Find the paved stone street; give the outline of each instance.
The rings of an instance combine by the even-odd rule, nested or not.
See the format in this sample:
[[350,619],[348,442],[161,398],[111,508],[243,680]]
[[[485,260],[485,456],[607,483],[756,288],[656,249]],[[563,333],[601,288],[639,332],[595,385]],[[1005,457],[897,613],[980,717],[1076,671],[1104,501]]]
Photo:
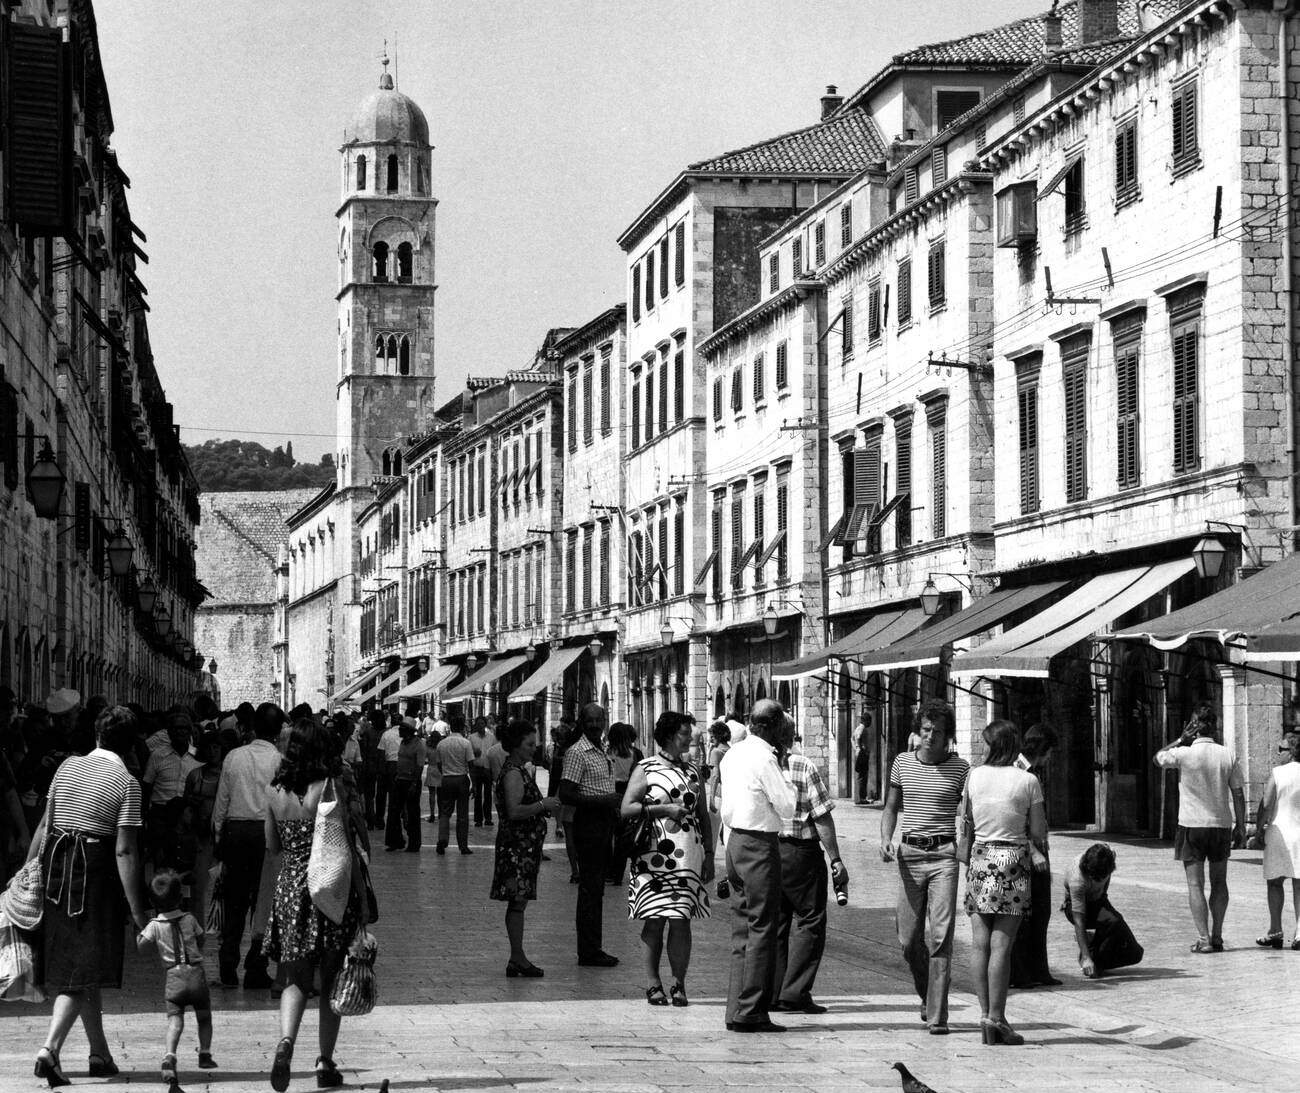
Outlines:
[[[688,1010],[650,1009],[643,1001],[637,936],[617,890],[607,893],[606,947],[624,961],[611,972],[574,966],[571,923],[573,898],[561,847],[551,847],[540,900],[529,910],[529,955],[548,972],[541,981],[506,980],[501,906],[485,900],[492,864],[489,832],[475,831],[475,855],[378,855],[381,1005],[367,1018],[345,1021],[337,1056],[351,1087],[375,1089],[385,1077],[393,1090],[591,1090],[626,1093],[711,1089],[817,1091],[899,1088],[890,1062],[902,1060],[939,1092],[1062,1089],[1171,1091],[1283,1088],[1292,1086],[1300,1048],[1289,1036],[1291,1001],[1300,982],[1300,953],[1257,950],[1252,940],[1266,925],[1258,852],[1240,853],[1231,866],[1233,901],[1225,933],[1230,950],[1219,956],[1193,956],[1181,873],[1165,845],[1123,843],[1111,896],[1148,950],[1143,968],[1091,984],[1078,976],[1068,925],[1053,915],[1054,970],[1066,981],[1060,989],[1013,994],[1007,1014],[1030,1042],[1023,1050],[986,1048],[980,1042],[965,967],[967,926],[959,921],[952,1036],[942,1039],[926,1035],[893,935],[894,873],[875,856],[877,811],[842,804],[837,812],[853,880],[848,908],[831,907],[831,934],[817,994],[832,1010],[823,1017],[789,1017],[786,1036],[741,1037],[723,1031],[722,1007],[729,922],[724,914],[697,925]],[[217,1072],[195,1070],[192,1021],[181,1046],[182,1088],[227,1093],[266,1089],[269,1058],[278,1035],[274,1004],[266,994],[214,989]],[[163,1024],[159,969],[131,959],[126,990],[110,998],[107,1028],[124,1075],[114,1083],[156,1085]],[[41,1041],[48,1007],[7,1005],[0,1009],[0,1089],[35,1088],[30,1061]],[[315,1018],[309,1014],[297,1054],[294,1089],[313,1088]],[[86,1046],[78,1028],[63,1053],[69,1072],[84,1075]],[[1059,871],[1087,836],[1057,832],[1053,845]],[[76,1087],[101,1088],[80,1076]]]

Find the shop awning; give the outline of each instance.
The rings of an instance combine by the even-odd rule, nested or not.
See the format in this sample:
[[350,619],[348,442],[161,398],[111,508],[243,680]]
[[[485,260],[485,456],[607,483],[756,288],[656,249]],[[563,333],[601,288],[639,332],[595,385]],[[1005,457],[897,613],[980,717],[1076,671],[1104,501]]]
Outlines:
[[445,693],[442,700],[444,704],[459,703],[469,696],[482,692],[487,685],[507,674],[526,662],[526,657],[522,654],[506,656],[490,661],[472,675],[459,683]]
[[951,675],[1016,676],[1048,677],[1052,658],[1162,591],[1192,569],[1194,564],[1190,557],[1171,561],[1101,574],[1033,618],[973,651],[953,657]]
[[458,666],[454,664],[445,664],[432,667],[425,675],[398,691],[394,697],[398,699],[413,699],[428,696],[444,687],[458,673]]
[[1248,660],[1281,660],[1300,659],[1300,555],[1292,555],[1239,582],[1186,607],[1115,635],[1115,640],[1134,639],[1145,640],[1163,650],[1177,649],[1193,638],[1208,638],[1244,648]]
[[579,659],[586,650],[585,646],[555,648],[546,660],[517,688],[507,698],[507,704],[524,703],[531,701],[549,685],[559,680],[567,668]]
[[1001,589],[977,600],[964,609],[927,627],[919,629],[906,641],[891,644],[855,659],[863,670],[882,671],[937,664],[947,646],[998,625],[1004,620],[1040,601],[1065,586],[1066,581],[1050,581],[1018,588]]
[[[388,686],[397,681],[405,674],[408,669],[404,664],[380,680],[363,693],[350,701],[359,706],[370,700],[377,698]],[[386,697],[392,699],[398,697],[394,695]]]
[[367,686],[377,678],[385,666],[381,663],[367,670],[357,679],[329,697],[328,702],[336,703],[349,698],[363,688]]
[[910,634],[925,622],[926,617],[919,605],[884,610],[875,614],[861,627],[829,644],[825,649],[802,658],[775,666],[773,670],[774,681],[795,680],[816,674],[827,669],[831,658],[856,659],[862,655],[893,644]]

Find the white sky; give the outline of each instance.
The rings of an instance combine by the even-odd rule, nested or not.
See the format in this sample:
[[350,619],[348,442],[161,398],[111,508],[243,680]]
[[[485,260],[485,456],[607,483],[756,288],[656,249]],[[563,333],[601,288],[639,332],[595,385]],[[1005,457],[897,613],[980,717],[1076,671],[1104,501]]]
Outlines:
[[956,5],[947,0],[589,0],[222,0],[95,0],[100,40],[117,130],[112,141],[132,184],[132,217],[147,235],[150,330],[156,362],[187,442],[240,435],[272,446],[291,438],[299,460],[334,448],[336,229],[343,127],[377,82],[383,39],[395,44],[398,87],[421,105],[430,123],[437,216],[437,357],[439,402],[454,395],[467,373],[491,373],[526,364],[548,327],[580,324],[620,299],[624,273],[616,236],[686,163],[814,122],[826,83],[848,95],[900,50],[972,32],[1048,8],[1048,0],[1002,0]]

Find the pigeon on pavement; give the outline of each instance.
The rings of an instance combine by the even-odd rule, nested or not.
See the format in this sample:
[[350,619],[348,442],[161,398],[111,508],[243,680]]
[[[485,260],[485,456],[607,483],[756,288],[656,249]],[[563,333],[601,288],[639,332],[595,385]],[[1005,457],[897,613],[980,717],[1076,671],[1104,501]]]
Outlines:
[[895,1062],[892,1066],[901,1076],[901,1085],[903,1093],[937,1093],[932,1088],[915,1077],[902,1062]]

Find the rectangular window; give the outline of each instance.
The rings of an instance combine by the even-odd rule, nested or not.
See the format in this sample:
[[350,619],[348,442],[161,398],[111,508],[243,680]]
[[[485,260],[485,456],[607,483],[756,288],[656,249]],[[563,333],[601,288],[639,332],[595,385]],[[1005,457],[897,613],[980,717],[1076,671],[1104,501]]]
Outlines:
[[486,457],[486,451],[478,457],[478,502],[477,511],[481,514],[487,514],[486,497],[487,480]]
[[466,496],[467,500],[466,507],[467,510],[466,515],[467,519],[473,519],[475,515],[474,505],[475,491],[475,464],[472,458],[467,461],[467,485]]
[[1031,377],[1021,378],[1018,387],[1018,436],[1020,491],[1020,514],[1030,514],[1039,511],[1038,418],[1038,375],[1036,369]]
[[1013,100],[1013,114],[1014,124],[1018,126],[1025,120],[1026,110],[1026,101],[1024,96],[1020,96]]
[[632,370],[631,401],[631,446],[634,450],[641,445],[641,396],[640,381],[641,377],[639,367]]
[[647,443],[654,437],[655,389],[655,372],[653,364],[647,363],[645,370],[644,385],[645,404],[644,409],[644,438]]
[[684,349],[678,348],[674,357],[674,423],[681,423],[685,417],[686,376],[685,371]]
[[1115,168],[1115,199],[1118,204],[1134,199],[1138,194],[1137,123],[1136,117],[1123,122],[1117,129],[1114,142]]
[[1130,319],[1126,324],[1116,323],[1112,326],[1115,353],[1117,435],[1116,440],[1117,486],[1120,490],[1140,485],[1139,356],[1142,332],[1141,319]]
[[549,601],[549,584],[544,582],[543,574],[545,562],[546,546],[539,546],[535,553],[534,564],[535,568],[534,581],[538,603],[536,614],[538,622],[542,622],[544,618],[544,608]]
[[683,496],[678,502],[674,518],[674,550],[673,589],[674,595],[679,596],[684,595],[684,582],[686,559],[685,534],[685,508],[686,500]]
[[775,383],[778,391],[788,387],[788,350],[786,341],[781,341],[777,346],[775,352]]
[[583,609],[589,611],[592,607],[592,548],[594,529],[591,525],[583,528],[582,554],[581,558],[582,574],[582,603]]
[[724,382],[722,377],[716,377],[713,383],[713,419],[715,423],[719,423],[723,420],[724,400]]
[[791,243],[792,275],[793,279],[798,279],[803,273],[803,242],[802,238],[794,238]]
[[525,625],[531,625],[535,620],[535,613],[536,609],[533,579],[532,553],[531,548],[526,550],[523,556],[524,589],[523,620]]
[[583,365],[582,382],[582,397],[583,439],[586,444],[592,443],[594,438],[594,408],[593,404],[594,364],[593,360],[586,360]]
[[731,388],[731,408],[734,414],[739,414],[743,408],[743,369],[740,365],[733,368]]
[[669,524],[666,512],[661,514],[658,523],[657,562],[658,584],[658,593],[661,600],[667,598],[669,588],[667,569],[669,554],[668,548]]
[[665,431],[669,426],[669,360],[666,352],[661,355],[659,366],[659,386],[658,419],[660,432]]
[[900,328],[905,326],[911,322],[912,314],[912,265],[910,257],[899,261],[897,269],[897,314],[898,324]]
[[685,258],[686,240],[686,230],[684,222],[677,225],[674,232],[675,268],[675,282],[678,287],[685,285],[685,276],[686,262]]
[[979,105],[982,93],[978,90],[939,90],[935,96],[936,118],[936,133],[944,130],[963,114]]
[[722,585],[723,563],[722,557],[723,539],[723,521],[722,496],[719,492],[715,497],[711,517],[711,547],[715,560],[712,571],[712,596],[716,599],[721,599],[723,584]]
[[880,338],[882,329],[881,294],[881,287],[879,279],[873,279],[868,285],[868,333],[869,341],[874,341]]
[[946,146],[937,146],[933,151],[931,157],[931,170],[932,186],[939,186],[947,182]]
[[516,553],[511,559],[511,624],[518,626],[520,619],[520,587],[519,570],[520,556]]
[[789,572],[788,517],[789,494],[788,475],[783,472],[778,478],[776,497],[777,511],[777,533],[779,541],[776,552],[777,568],[776,576],[778,583],[787,581]]
[[848,248],[852,243],[853,237],[852,214],[851,200],[846,200],[840,208],[840,221],[841,237],[840,242],[841,248]]
[[632,301],[632,315],[634,322],[639,320],[641,316],[641,266],[638,262],[632,269],[632,288],[631,293]]
[[817,223],[814,229],[814,240],[815,266],[819,268],[825,261],[825,221],[823,220]]
[[611,360],[612,354],[609,349],[602,353],[600,364],[600,429],[602,436],[608,436],[612,429],[611,406]]
[[1079,156],[1070,167],[1066,173],[1063,186],[1064,201],[1065,233],[1070,234],[1081,231],[1086,225],[1086,208],[1084,187],[1085,179],[1085,165],[1083,156]]
[[668,267],[670,242],[666,234],[659,243],[659,293],[661,298],[667,297],[669,287],[668,278],[669,280]]
[[919,194],[919,173],[917,167],[909,167],[905,170],[904,179],[904,202],[909,205],[917,201]]
[[882,483],[881,447],[878,439],[863,447],[851,450],[852,503],[842,537],[846,549],[845,558],[851,557],[856,542],[867,537],[869,529],[881,505]]
[[731,586],[734,592],[741,590],[743,583],[743,569],[737,564],[745,554],[744,531],[744,493],[738,490],[733,493],[731,512]]
[[932,310],[943,306],[946,301],[946,274],[945,241],[939,240],[930,244],[927,257],[927,283],[929,305]]
[[599,570],[598,593],[600,606],[608,606],[610,602],[610,522],[602,521],[600,528],[599,551]]
[[754,358],[752,378],[753,398],[756,406],[764,401],[765,395],[764,385],[765,381],[765,364],[764,355],[760,353]]
[[779,264],[779,253],[772,253],[768,259],[768,281],[769,293],[777,293],[780,287]]
[[1091,340],[1087,336],[1072,339],[1062,344],[1062,368],[1065,426],[1065,490],[1067,504],[1085,500],[1087,496],[1087,366]]
[[765,534],[765,505],[764,482],[760,481],[755,483],[755,491],[753,501],[753,522],[752,539],[757,545],[757,551],[755,555],[753,587],[758,588],[766,584],[764,571],[765,567],[760,560],[763,556],[766,544],[764,540]]
[[655,304],[655,254],[653,248],[645,255],[645,308],[647,312],[651,311]]
[[846,361],[852,358],[854,350],[853,302],[852,297],[846,297],[843,302],[842,325],[842,358]]
[[931,421],[930,426],[931,454],[931,480],[932,538],[937,539],[945,537],[947,533],[946,526],[946,419],[941,417]]
[[1175,473],[1184,473],[1196,469],[1200,462],[1199,409],[1199,346],[1201,317],[1198,303],[1192,309],[1183,308],[1174,313],[1171,323],[1171,337],[1173,352],[1173,382],[1172,386],[1173,418],[1173,468]]
[[910,545],[912,540],[911,503],[910,497],[912,486],[912,432],[910,426],[903,427],[896,421],[895,426],[895,467],[896,493],[903,499],[895,511],[895,548],[902,548]]
[[570,613],[576,610],[577,594],[576,574],[577,560],[577,531],[572,531],[566,534],[565,559],[565,611]]
[[1198,86],[1196,80],[1190,80],[1176,89],[1172,98],[1172,154],[1174,170],[1199,162],[1199,143],[1197,109]]

